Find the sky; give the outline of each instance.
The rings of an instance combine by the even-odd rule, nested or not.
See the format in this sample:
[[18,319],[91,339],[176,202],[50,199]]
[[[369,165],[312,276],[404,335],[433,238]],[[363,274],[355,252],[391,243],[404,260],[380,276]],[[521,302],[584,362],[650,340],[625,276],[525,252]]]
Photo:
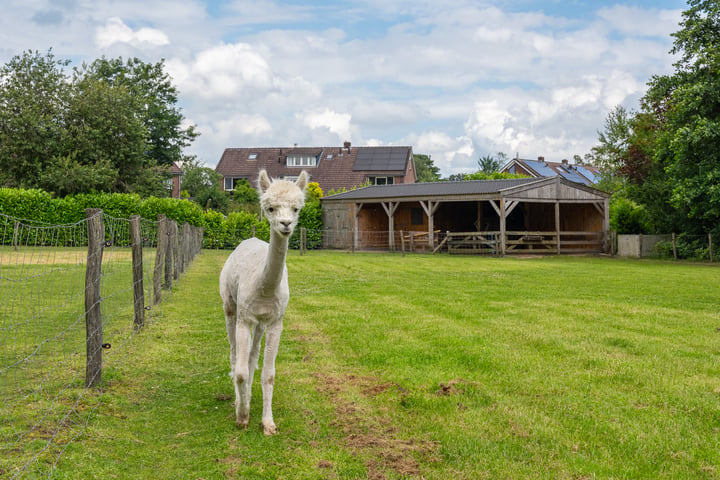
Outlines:
[[136,57],[149,64],[163,61],[179,93],[178,104],[188,124],[195,124],[201,135],[185,152],[214,168],[226,147],[340,146],[347,140],[354,146],[410,145],[416,154],[429,154],[443,176],[478,170],[477,159],[500,152],[512,157],[558,161],[591,152],[610,110],[619,105],[636,110],[652,76],[672,72],[672,40],[687,4],[679,0],[556,1],[412,0],[226,0],[3,0],[3,13],[0,17],[0,64],[26,51],[53,52],[56,58],[71,60],[71,67],[100,58]]

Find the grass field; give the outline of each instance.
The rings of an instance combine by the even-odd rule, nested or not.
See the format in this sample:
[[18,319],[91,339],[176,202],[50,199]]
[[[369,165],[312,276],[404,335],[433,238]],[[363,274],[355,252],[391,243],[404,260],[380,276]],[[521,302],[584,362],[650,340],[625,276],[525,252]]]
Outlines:
[[264,438],[259,427],[262,394],[256,381],[248,431],[234,428],[227,341],[216,280],[228,251],[203,251],[163,304],[163,317],[148,326],[104,372],[103,401],[82,437],[69,445],[51,478],[189,479],[256,478],[316,479],[395,478],[536,478],[559,479],[624,478],[720,478],[720,272],[716,266],[581,257],[497,258],[311,252],[302,258],[292,251],[288,260],[292,293],[278,359],[274,411],[280,435]]

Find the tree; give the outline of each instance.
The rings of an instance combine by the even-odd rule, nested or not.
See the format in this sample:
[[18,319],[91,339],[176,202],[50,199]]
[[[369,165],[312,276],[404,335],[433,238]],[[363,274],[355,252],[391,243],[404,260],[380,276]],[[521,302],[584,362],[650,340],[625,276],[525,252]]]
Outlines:
[[75,75],[84,80],[102,80],[114,87],[123,87],[138,99],[140,108],[136,112],[148,131],[148,148],[147,155],[160,165],[169,165],[182,160],[182,149],[190,145],[199,134],[193,125],[182,128],[183,115],[177,105],[177,92],[164,68],[164,60],[154,64],[145,63],[137,58],[128,59],[125,63],[122,58],[110,59],[103,57],[75,71]]
[[434,165],[430,155],[418,154],[413,154],[413,156],[415,167],[417,182],[436,182],[440,180],[440,169]]
[[623,106],[618,105],[609,113],[605,121],[604,130],[598,132],[598,144],[591,149],[592,155],[592,162],[596,166],[603,172],[611,176],[617,174],[622,168],[626,162],[630,138],[632,134],[631,122],[634,114],[628,112]]
[[227,214],[229,202],[227,193],[221,190],[220,183],[223,177],[213,169],[208,167],[201,166],[198,161],[193,158],[188,158],[183,164],[183,174],[182,187],[192,198],[197,203],[204,209],[210,208]]
[[177,93],[163,69],[163,62],[152,65],[133,59],[129,61],[101,59],[74,71],[71,77],[64,71],[70,61],[56,59],[51,50],[44,54],[30,51],[15,57],[0,69],[0,185],[30,188],[42,187],[58,195],[97,191],[120,192],[135,192],[145,195],[167,195],[163,182],[168,176],[164,168],[182,159],[181,150],[197,136],[193,126],[181,128],[183,117],[176,105]]
[[657,192],[667,196],[666,202],[683,215],[674,227],[693,233],[720,232],[720,173],[720,77],[717,73],[720,66],[720,3],[708,0],[688,0],[689,9],[683,13],[682,29],[674,34],[675,40],[671,52],[681,58],[674,64],[675,72],[671,75],[653,77],[643,101],[644,112],[652,118],[655,135],[652,156]]
[[490,174],[499,170],[501,166],[499,161],[494,157],[490,155],[486,155],[480,157],[477,163],[480,171],[486,174]]
[[14,57],[0,69],[0,185],[27,188],[36,187],[38,179],[44,171],[60,153],[61,149],[60,141],[65,124],[65,116],[71,97],[71,87],[65,80],[63,69],[70,62],[56,59],[51,50],[44,55],[30,51]]

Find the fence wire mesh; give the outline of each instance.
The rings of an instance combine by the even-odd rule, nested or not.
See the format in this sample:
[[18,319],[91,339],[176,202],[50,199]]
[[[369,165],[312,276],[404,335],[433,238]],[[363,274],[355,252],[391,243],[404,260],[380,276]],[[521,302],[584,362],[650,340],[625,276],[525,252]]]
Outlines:
[[[86,349],[86,338],[94,332],[86,331],[86,273],[90,257],[88,246],[88,220],[68,225],[47,225],[15,218],[0,213],[0,478],[49,478],[67,446],[81,435],[101,403],[103,388],[87,388],[86,358],[98,353]],[[129,351],[125,347],[138,330],[134,285],[141,281],[144,295],[142,310],[144,323],[162,318],[161,304],[152,307],[159,222],[140,219],[142,249],[139,268],[141,278],[134,278],[130,220],[103,215],[104,243],[101,253],[100,299],[102,366],[110,370]],[[193,231],[184,261],[187,265],[200,248],[200,229]],[[188,243],[188,239],[180,238],[180,242]]]

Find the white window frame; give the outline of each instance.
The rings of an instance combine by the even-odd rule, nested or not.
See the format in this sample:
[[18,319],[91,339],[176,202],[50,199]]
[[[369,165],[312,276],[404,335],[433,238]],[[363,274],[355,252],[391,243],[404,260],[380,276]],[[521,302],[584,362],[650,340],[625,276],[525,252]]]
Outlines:
[[295,155],[286,157],[286,167],[316,167],[317,163],[317,157],[308,155]]

